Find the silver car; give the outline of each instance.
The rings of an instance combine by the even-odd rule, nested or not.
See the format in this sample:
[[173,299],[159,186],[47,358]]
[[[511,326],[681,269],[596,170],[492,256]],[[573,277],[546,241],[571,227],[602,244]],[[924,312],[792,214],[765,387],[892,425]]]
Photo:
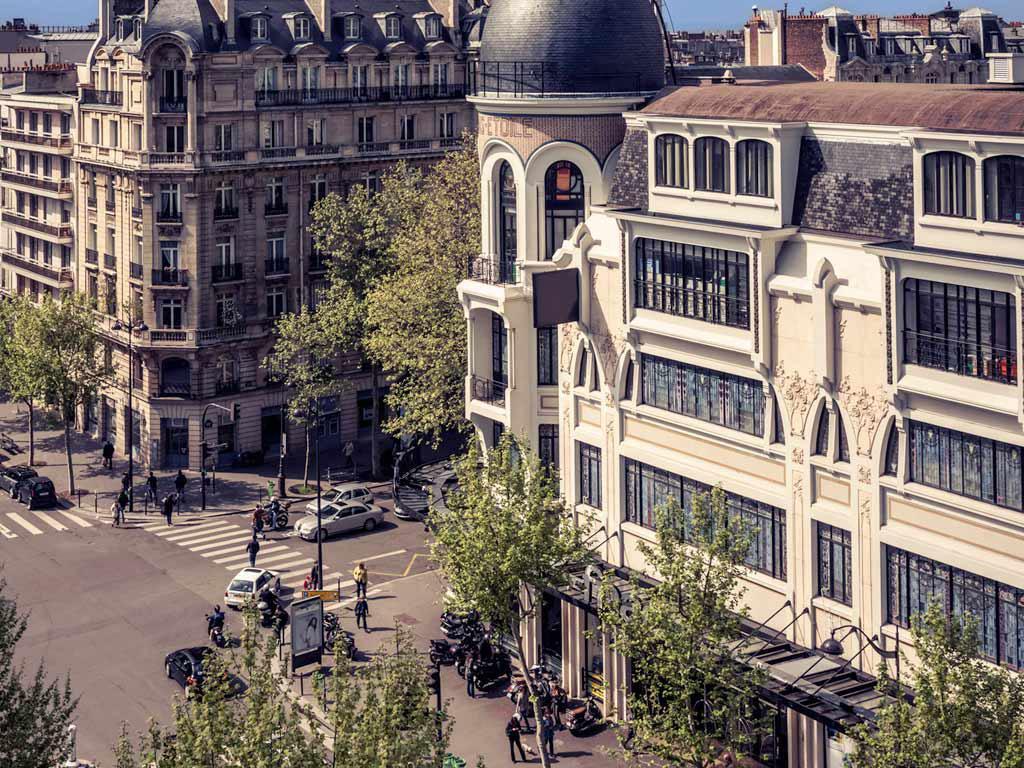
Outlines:
[[[322,494],[321,506],[329,504],[338,504],[350,501],[356,501],[373,504],[373,494],[369,487],[364,484],[355,482],[346,482],[335,486]],[[317,503],[315,499],[304,506],[307,514],[316,514]]]
[[[347,502],[339,504],[329,504],[322,507],[322,537],[326,538],[337,534],[358,530],[372,531],[383,522],[385,510],[376,505],[359,502]],[[295,530],[302,539],[316,542],[318,534],[316,515],[307,515],[295,525]]]

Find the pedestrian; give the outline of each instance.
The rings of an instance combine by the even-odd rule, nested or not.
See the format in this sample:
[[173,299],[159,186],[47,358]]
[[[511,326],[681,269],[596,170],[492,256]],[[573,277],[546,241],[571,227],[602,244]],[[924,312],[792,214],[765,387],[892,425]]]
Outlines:
[[174,510],[175,504],[174,494],[169,493],[164,498],[162,502],[163,511],[166,521],[167,526],[172,526],[172,515]]
[[554,720],[549,709],[545,709],[541,722],[542,747],[546,752],[549,757],[556,757],[554,745],[554,732],[555,734]]
[[529,691],[524,683],[519,689],[516,702],[517,708],[520,714],[523,727],[527,730],[531,729],[529,719],[531,703]]
[[114,453],[114,447],[108,438],[105,442],[102,448],[102,466],[112,470],[112,461]]
[[129,474],[127,471],[123,473],[121,481],[123,491],[127,492],[131,485],[131,479]]
[[343,449],[343,454],[346,467],[350,468],[354,468],[354,445],[351,441],[347,441]]
[[355,605],[355,613],[357,625],[357,628],[362,627],[367,634],[370,631],[367,624],[368,610],[368,604],[366,598],[364,597],[358,599]]
[[466,689],[467,695],[471,698],[475,698],[476,657],[471,653],[467,656],[465,667]]
[[562,716],[567,708],[568,699],[566,690],[557,682],[552,690],[553,704],[553,714],[557,730],[565,729],[562,720]]
[[366,597],[366,592],[368,580],[368,574],[364,563],[360,562],[355,568],[352,573],[356,588],[356,597]]
[[253,537],[254,539],[259,535],[265,542],[266,538],[264,524],[264,517],[262,509],[258,504],[253,514],[252,523]]
[[521,739],[521,726],[515,715],[506,723],[505,732],[508,739],[511,759],[514,764],[516,761],[515,749],[518,747],[519,752],[522,762],[526,762],[526,758]]
[[250,567],[255,567],[256,562],[256,558],[260,548],[261,547],[254,533],[252,538],[247,545],[246,549],[249,559],[249,563]]
[[174,481],[174,485],[177,495],[177,501],[179,513],[181,509],[181,505],[184,500],[184,491],[187,483],[187,479],[181,469],[179,469]]
[[151,469],[146,479],[146,498],[147,502],[151,501],[156,506],[158,499],[158,486],[156,478]]

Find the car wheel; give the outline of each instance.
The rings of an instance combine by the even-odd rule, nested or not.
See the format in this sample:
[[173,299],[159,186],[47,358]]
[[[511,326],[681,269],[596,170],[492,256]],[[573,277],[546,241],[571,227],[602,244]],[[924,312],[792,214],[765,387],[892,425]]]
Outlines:
[[17,493],[16,489],[13,485],[9,491],[11,499],[16,499],[17,497]]
[[173,675],[171,667],[169,663],[165,661],[165,668],[166,674],[169,679],[173,679]]
[[376,526],[376,520],[370,517],[364,524],[364,530],[368,532],[373,531]]

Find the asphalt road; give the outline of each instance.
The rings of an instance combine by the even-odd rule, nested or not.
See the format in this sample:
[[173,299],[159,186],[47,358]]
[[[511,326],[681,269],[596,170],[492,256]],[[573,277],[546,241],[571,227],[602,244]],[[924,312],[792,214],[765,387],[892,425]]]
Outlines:
[[[79,757],[110,765],[112,746],[124,720],[136,731],[144,729],[149,717],[169,723],[172,697],[181,690],[163,675],[163,658],[169,650],[206,643],[204,614],[222,600],[224,588],[234,572],[246,565],[244,548],[249,529],[247,514],[201,518],[185,514],[170,531],[154,516],[119,530],[86,514],[46,511],[30,512],[5,496],[0,498],[0,563],[10,591],[31,614],[29,628],[19,647],[19,658],[32,668],[42,658],[53,675],[70,672],[73,688],[81,698],[78,714]],[[370,588],[431,569],[422,524],[397,520],[389,512],[385,524],[373,532],[344,535],[324,543],[325,574],[339,574],[344,584],[356,562],[365,561],[370,574]],[[282,582],[301,582],[316,554],[316,545],[286,534],[269,533],[257,563],[272,570],[283,569]],[[352,629],[350,611],[339,611],[344,627]],[[238,615],[228,611],[228,630],[239,621]]]

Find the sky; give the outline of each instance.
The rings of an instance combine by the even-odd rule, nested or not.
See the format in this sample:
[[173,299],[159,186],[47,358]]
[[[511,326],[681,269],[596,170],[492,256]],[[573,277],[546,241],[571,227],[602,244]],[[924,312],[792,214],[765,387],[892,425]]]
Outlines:
[[[701,2],[697,0],[665,0],[673,28],[688,30],[739,28],[749,15],[752,0],[717,0],[713,2]],[[51,0],[41,5],[39,0],[0,0],[0,22],[15,16],[43,25],[76,24],[88,23],[96,17],[97,3],[93,0]],[[937,11],[945,4],[944,0],[858,0],[850,3],[838,2],[841,6],[854,13],[873,13],[881,15],[916,12],[925,13]],[[983,0],[976,2],[966,0],[953,5],[963,8],[980,5],[1010,20],[1024,20],[1024,4],[1019,0]],[[808,11],[818,10],[833,4],[832,0],[823,0],[818,4],[803,0],[794,0],[790,5],[790,12],[799,12],[801,2],[806,2]],[[775,9],[783,7],[780,2],[764,2],[762,7]]]

